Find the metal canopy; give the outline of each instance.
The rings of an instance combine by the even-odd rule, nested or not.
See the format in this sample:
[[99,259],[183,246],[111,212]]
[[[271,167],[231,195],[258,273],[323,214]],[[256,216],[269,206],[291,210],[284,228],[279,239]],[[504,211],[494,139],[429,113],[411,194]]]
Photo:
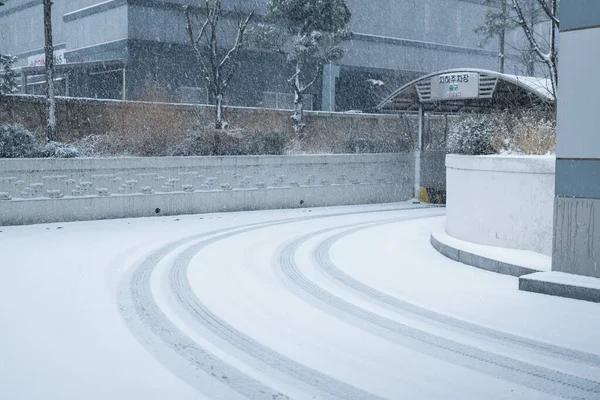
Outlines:
[[377,106],[378,111],[412,111],[448,113],[467,112],[486,112],[514,107],[528,107],[544,104],[554,104],[554,97],[552,93],[550,80],[545,78],[529,77],[504,74],[498,72],[480,69],[462,69],[445,70],[426,75],[411,82],[396,90]]
[[423,117],[425,112],[445,113],[446,114],[462,112],[490,112],[497,110],[521,107],[527,108],[537,105],[554,105],[555,101],[549,80],[542,78],[517,76],[479,69],[450,69],[426,75],[411,82],[396,90],[377,106],[377,110],[381,112],[406,112],[417,111],[419,116],[418,135],[414,153],[415,160],[414,197],[418,196],[421,190],[421,153],[423,149]]

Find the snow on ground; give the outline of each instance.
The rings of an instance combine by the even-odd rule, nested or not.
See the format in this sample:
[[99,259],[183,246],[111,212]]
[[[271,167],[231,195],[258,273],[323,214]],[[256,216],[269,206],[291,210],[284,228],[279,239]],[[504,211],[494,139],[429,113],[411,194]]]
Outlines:
[[600,344],[596,338],[600,325],[600,305],[517,291],[518,279],[472,268],[442,257],[429,244],[429,232],[438,228],[443,217],[443,208],[418,208],[406,203],[396,204],[101,221],[0,228],[0,398],[13,399],[285,399],[507,399],[600,398]]

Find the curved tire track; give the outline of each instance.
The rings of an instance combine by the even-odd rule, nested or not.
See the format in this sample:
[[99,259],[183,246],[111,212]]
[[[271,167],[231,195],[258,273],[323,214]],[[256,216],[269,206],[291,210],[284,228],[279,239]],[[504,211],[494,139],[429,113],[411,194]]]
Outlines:
[[[162,311],[154,299],[150,284],[151,275],[160,262],[171,253],[198,240],[202,241],[192,247],[195,253],[210,244],[239,234],[283,224],[349,215],[410,211],[429,207],[412,207],[395,209],[343,213],[335,213],[262,222],[222,229],[191,236],[168,244],[153,252],[135,269],[127,275],[121,283],[118,295],[119,309],[127,325],[141,344],[176,375],[200,392],[207,394],[213,398],[232,399],[241,396],[246,398],[270,400],[286,397],[224,362],[200,346],[176,327]],[[240,332],[232,330],[200,304],[192,302],[188,311],[205,326],[219,333],[221,337],[265,363],[289,375],[302,387],[310,387],[312,392],[321,392],[322,398],[375,399],[379,398],[303,366],[251,341]],[[171,283],[176,289],[180,301],[197,300],[186,280],[187,288],[180,287],[182,276],[180,274],[192,252],[187,250],[184,257],[179,257],[175,268],[171,268]],[[205,373],[235,392],[228,392],[218,385],[210,386],[211,393],[206,393],[206,380],[199,377],[198,372]],[[188,372],[190,364],[197,373]]]
[[292,378],[296,386],[318,398],[337,399],[358,399],[373,400],[382,398],[349,385],[316,371],[280,354],[248,336],[223,320],[208,309],[194,293],[189,281],[187,272],[193,257],[206,247],[218,241],[226,239],[233,235],[222,235],[193,245],[178,257],[169,273],[169,283],[178,300],[185,310],[201,325],[220,338],[265,366],[272,368]]
[[[180,372],[190,365],[197,371],[205,373],[246,398],[254,398],[264,400],[272,400],[277,392],[254,379],[244,374],[221,360],[203,348],[186,335],[169,320],[168,316],[164,314],[154,299],[151,289],[150,280],[152,273],[162,259],[172,252],[196,239],[212,235],[207,233],[178,241],[162,248],[143,261],[141,265],[133,272],[120,294],[120,309],[126,321],[138,340],[160,361],[176,375],[200,392],[209,396],[225,399],[235,394],[228,394],[225,390],[215,393],[216,388],[211,388],[211,393],[205,393],[205,381],[195,376],[184,375]],[[179,357],[171,357],[173,352]]]
[[[295,254],[299,247],[312,238],[333,231],[335,227],[314,232],[291,241],[279,250],[277,270],[283,279],[297,295],[312,304],[329,312],[335,316],[348,319],[359,327],[429,356],[448,361],[482,373],[543,392],[571,399],[600,399],[600,382],[560,372],[483,350],[447,339],[383,317],[359,307],[331,294],[308,279],[300,270],[294,260]],[[362,224],[364,228],[378,224]],[[388,221],[384,223],[391,223],[396,221]]]
[[396,312],[405,315],[416,317],[426,322],[435,324],[446,328],[450,327],[464,333],[482,336],[502,344],[509,344],[556,358],[573,361],[600,368],[600,356],[594,354],[571,349],[542,342],[486,327],[433,311],[387,294],[363,283],[350,276],[335,265],[330,257],[330,250],[333,245],[344,237],[370,227],[360,227],[345,230],[334,235],[321,242],[312,255],[317,266],[329,276],[361,295],[367,297],[378,304],[386,306]]

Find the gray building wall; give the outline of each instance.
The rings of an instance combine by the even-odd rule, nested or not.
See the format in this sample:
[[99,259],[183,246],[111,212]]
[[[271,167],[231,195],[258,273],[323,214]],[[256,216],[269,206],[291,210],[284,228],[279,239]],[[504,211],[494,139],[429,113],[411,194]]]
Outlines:
[[597,78],[598,68],[600,62],[600,2],[593,0],[573,0],[561,3],[561,53],[559,69],[556,186],[553,263],[552,270],[600,278],[600,133],[598,129],[597,113],[600,108],[600,82]]
[[[384,94],[373,93],[367,82],[370,78],[386,83],[378,92],[388,92],[424,73],[455,67],[497,68],[497,43],[493,40],[484,48],[477,47],[481,38],[473,31],[483,20],[488,7],[478,0],[347,0],[353,15],[351,25],[355,37],[344,45],[348,52],[338,64],[326,71],[311,92],[316,107],[331,110],[368,109],[375,106]],[[134,99],[144,91],[144,83],[151,79],[169,90],[173,101],[180,100],[179,89],[198,85],[197,66],[188,47],[182,6],[188,0],[54,0],[53,18],[55,42],[58,48],[65,48],[67,62],[122,59],[127,62],[126,84],[127,97]],[[267,101],[263,92],[289,93],[286,81],[290,69],[277,56],[252,50],[245,55],[242,68],[228,95],[231,105],[261,106]],[[40,53],[43,47],[42,0],[13,0],[0,10],[1,50],[21,57],[17,66],[25,65],[27,55]],[[226,0],[224,7],[242,6],[248,8],[256,7],[260,13],[264,11],[267,0]],[[83,90],[72,89],[68,94],[91,96],[119,91],[96,88],[91,84]],[[507,73],[514,69],[519,62],[517,55],[508,55]],[[123,86],[116,78],[97,81]],[[23,24],[32,29],[22,29]]]
[[[42,0],[4,0],[5,5],[0,8],[0,52],[15,55],[19,57],[16,66],[25,65],[28,56],[40,54],[44,52],[44,42],[43,9]],[[54,12],[52,20],[53,26],[53,38],[55,46],[60,49],[65,47],[66,34],[62,20],[62,16],[66,9],[66,2],[63,0],[56,0],[54,7]]]

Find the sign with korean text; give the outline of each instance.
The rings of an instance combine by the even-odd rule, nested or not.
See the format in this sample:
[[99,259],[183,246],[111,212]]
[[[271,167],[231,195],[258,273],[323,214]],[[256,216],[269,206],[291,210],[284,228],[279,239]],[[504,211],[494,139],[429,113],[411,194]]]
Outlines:
[[451,73],[432,77],[431,80],[431,100],[449,100],[474,99],[479,97],[479,73]]
[[[45,66],[45,60],[46,62],[45,54],[38,54],[33,56],[29,56],[27,59],[27,65],[30,67]],[[54,64],[65,64],[66,62],[64,54],[65,54],[65,49],[61,49],[54,52]]]

